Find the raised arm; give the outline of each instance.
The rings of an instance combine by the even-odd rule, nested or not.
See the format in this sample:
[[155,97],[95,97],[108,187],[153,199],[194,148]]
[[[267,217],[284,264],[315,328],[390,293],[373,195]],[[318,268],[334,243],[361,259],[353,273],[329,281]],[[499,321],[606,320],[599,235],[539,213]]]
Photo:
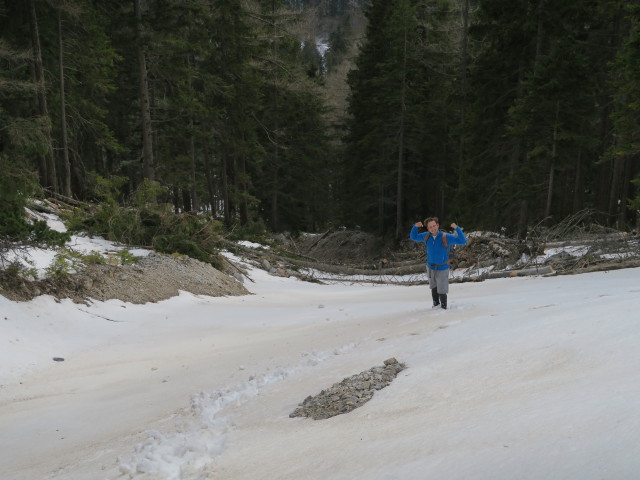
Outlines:
[[452,244],[464,245],[467,243],[467,239],[463,231],[456,223],[452,223],[450,227],[456,231],[455,235],[453,235],[449,234],[448,240],[451,240]]
[[417,242],[424,242],[425,239],[428,232],[425,232],[419,233],[419,228],[424,226],[422,222],[418,222],[413,225],[413,226],[410,233],[410,239]]

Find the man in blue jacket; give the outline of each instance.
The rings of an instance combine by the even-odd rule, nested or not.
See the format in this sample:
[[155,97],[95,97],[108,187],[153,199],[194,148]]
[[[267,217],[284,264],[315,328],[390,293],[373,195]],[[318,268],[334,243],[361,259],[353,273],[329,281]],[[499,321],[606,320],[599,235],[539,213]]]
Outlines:
[[[410,235],[411,240],[418,242],[424,242],[426,246],[428,279],[431,290],[433,301],[433,307],[441,306],[443,309],[447,309],[447,299],[449,284],[449,247],[452,245],[463,245],[467,243],[466,238],[461,228],[455,223],[451,223],[451,228],[455,230],[456,234],[448,234],[439,230],[439,220],[435,217],[430,217],[421,222],[417,222],[412,228]],[[427,232],[419,232],[420,227],[427,228]]]

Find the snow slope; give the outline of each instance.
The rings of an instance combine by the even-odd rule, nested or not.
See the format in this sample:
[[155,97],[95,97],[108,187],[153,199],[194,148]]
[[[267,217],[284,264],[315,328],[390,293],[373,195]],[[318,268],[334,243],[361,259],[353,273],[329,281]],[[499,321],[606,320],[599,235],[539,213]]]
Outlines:
[[[156,304],[135,305],[114,301],[78,305],[44,296],[22,304],[0,298],[0,478],[4,480],[229,479],[451,479],[635,479],[640,463],[640,268],[571,276],[514,278],[451,285],[449,311],[432,310],[426,286],[319,285],[270,276],[259,270],[251,270],[252,283],[245,285],[254,295],[229,298],[200,297],[187,294]],[[407,369],[368,403],[350,413],[319,421],[288,416],[300,402],[343,378],[378,365],[391,356],[407,364]]]

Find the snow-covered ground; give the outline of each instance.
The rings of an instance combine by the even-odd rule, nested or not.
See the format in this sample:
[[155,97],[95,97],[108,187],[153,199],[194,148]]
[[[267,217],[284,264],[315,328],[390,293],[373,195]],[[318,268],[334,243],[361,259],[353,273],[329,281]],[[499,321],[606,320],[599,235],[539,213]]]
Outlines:
[[[185,293],[157,304],[135,305],[114,301],[79,304],[42,297],[20,304],[0,297],[0,480],[169,480],[316,479],[320,480],[445,479],[449,480],[636,479],[640,463],[640,268],[571,276],[511,278],[451,285],[449,311],[431,309],[427,286],[321,285],[272,276],[251,268],[250,296],[225,298],[200,297]],[[371,401],[350,413],[319,421],[288,417],[300,402],[348,376],[381,364],[391,356],[408,365],[388,387],[377,392]]]

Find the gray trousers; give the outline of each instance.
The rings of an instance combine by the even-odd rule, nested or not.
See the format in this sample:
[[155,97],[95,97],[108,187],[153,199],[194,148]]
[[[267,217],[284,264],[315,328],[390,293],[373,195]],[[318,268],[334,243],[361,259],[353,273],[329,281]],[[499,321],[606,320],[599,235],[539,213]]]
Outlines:
[[448,294],[449,286],[449,269],[443,270],[435,270],[427,267],[429,287],[432,289],[437,288],[437,294]]

